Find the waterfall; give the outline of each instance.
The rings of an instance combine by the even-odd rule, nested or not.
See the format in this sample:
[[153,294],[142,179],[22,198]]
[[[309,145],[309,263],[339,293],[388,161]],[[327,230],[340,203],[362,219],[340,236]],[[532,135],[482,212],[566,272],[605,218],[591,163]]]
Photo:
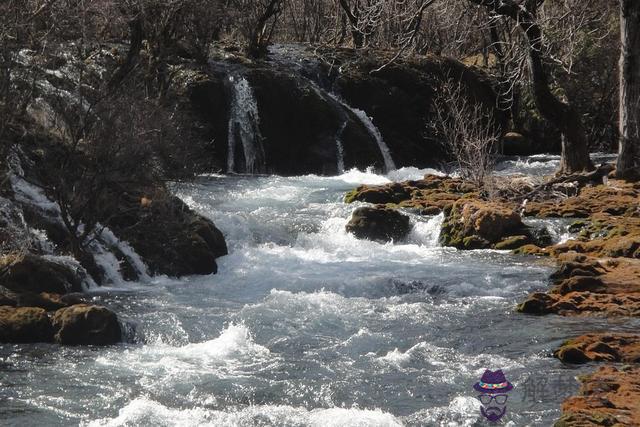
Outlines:
[[379,129],[376,127],[371,118],[367,115],[365,111],[350,107],[345,104],[344,105],[348,108],[357,116],[375,140],[379,147],[385,164],[386,173],[396,169],[395,164],[391,156],[390,150],[384,141]]
[[365,111],[352,107],[333,93],[328,93],[329,96],[336,101],[346,109],[353,113],[360,121],[372,137],[376,142],[379,148],[384,161],[385,171],[389,172],[396,169],[396,166],[392,158],[390,151],[383,138],[379,130],[375,125],[370,117],[366,113]]
[[344,150],[342,142],[342,137],[343,133],[346,128],[348,122],[346,119],[339,129],[336,135],[337,159],[337,170],[340,175],[345,172],[344,154]]
[[112,231],[105,227],[102,230],[100,234],[100,240],[110,247],[118,250],[127,260],[134,270],[139,279],[143,281],[148,281],[150,278],[147,267],[141,258],[128,243],[117,238]]
[[266,172],[265,161],[265,155],[259,125],[259,111],[256,99],[249,83],[245,77],[236,77],[232,76],[228,78],[232,88],[231,94],[230,113],[228,128],[228,152],[227,167],[229,172],[236,172],[236,152],[239,141],[242,146],[245,163],[243,172],[252,173],[262,173]]

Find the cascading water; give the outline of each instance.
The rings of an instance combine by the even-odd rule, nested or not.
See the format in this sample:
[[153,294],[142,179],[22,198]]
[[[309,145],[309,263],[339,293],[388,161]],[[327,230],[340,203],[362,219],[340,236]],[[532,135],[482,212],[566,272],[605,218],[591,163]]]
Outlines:
[[[259,109],[252,89],[247,79],[240,76],[230,76],[229,80],[231,88],[230,108],[228,130],[228,147],[227,168],[229,172],[264,173],[266,169],[265,162],[265,154],[259,126]],[[239,142],[242,148],[244,160],[244,170],[239,171],[236,163],[237,149]]]
[[[150,280],[146,265],[132,247],[127,243],[117,238],[111,230],[98,224],[99,235],[89,240],[88,248],[97,265],[101,267],[105,276],[105,284],[121,284],[126,283],[122,275],[120,262],[114,252],[117,250],[133,268],[138,280],[143,281]],[[16,202],[31,208],[40,215],[57,224],[64,227],[61,210],[58,204],[47,197],[43,189],[31,183],[25,179],[20,159],[17,153],[13,152],[9,157],[9,164],[11,168],[10,179]],[[42,252],[48,254],[51,260],[76,270],[83,279],[83,285],[86,289],[95,288],[97,284],[80,264],[67,256],[60,256],[54,255],[55,247],[47,238],[43,230],[29,230],[20,212],[24,228],[29,233]]]
[[348,123],[346,120],[341,126],[338,131],[335,138],[336,142],[337,162],[337,169],[340,174],[345,173],[344,152],[344,148],[342,142],[342,136],[345,130]]
[[380,150],[384,163],[386,172],[390,172],[396,169],[396,166],[392,158],[390,151],[383,138],[379,130],[375,125],[370,117],[362,110],[352,107],[339,97],[332,93],[326,93],[332,98],[358,118],[374,140],[375,140]]

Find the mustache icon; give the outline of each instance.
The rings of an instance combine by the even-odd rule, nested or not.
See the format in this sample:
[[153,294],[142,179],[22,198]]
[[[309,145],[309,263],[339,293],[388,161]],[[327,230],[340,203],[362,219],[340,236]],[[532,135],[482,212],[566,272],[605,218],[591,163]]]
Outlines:
[[506,412],[506,406],[501,408],[492,406],[493,407],[486,407],[488,408],[481,407],[481,411],[482,415],[490,421],[495,422],[499,420],[503,417]]

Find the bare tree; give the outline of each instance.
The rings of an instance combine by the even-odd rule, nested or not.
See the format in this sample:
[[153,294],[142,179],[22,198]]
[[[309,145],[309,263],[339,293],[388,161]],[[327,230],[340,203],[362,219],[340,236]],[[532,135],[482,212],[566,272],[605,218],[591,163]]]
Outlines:
[[617,176],[621,178],[636,177],[640,174],[640,3],[636,0],[620,0],[621,49],[620,70],[620,131],[619,154],[617,165]]
[[254,57],[260,57],[265,55],[269,44],[282,14],[284,5],[284,0],[230,0],[228,3],[233,12],[232,16],[236,21],[242,35],[246,42],[246,49],[248,54]]
[[435,130],[439,133],[445,148],[454,158],[462,177],[481,187],[485,184],[485,180],[491,173],[494,165],[498,142],[498,134],[492,114],[484,105],[471,99],[459,82],[449,79],[442,84],[434,101],[435,119],[436,117]]
[[560,130],[562,134],[562,157],[559,173],[570,174],[594,169],[589,157],[587,136],[580,114],[573,108],[571,104],[555,95],[551,87],[548,70],[543,56],[544,48],[543,32],[537,19],[538,7],[540,2],[536,0],[527,0],[523,2],[517,2],[513,0],[468,0],[472,3],[486,7],[492,15],[505,17],[513,21],[526,37],[532,92],[538,109],[545,118]]

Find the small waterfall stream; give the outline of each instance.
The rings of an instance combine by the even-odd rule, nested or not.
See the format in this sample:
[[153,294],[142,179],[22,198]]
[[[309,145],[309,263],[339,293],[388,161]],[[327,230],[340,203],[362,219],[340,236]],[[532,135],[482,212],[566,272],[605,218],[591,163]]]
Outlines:
[[344,152],[344,148],[342,142],[342,136],[346,128],[348,121],[345,120],[339,129],[336,135],[336,139],[337,161],[337,171],[341,174],[345,172]]
[[[113,284],[120,285],[126,282],[121,272],[121,262],[115,254],[119,253],[133,269],[138,281],[147,282],[150,278],[146,265],[141,258],[129,244],[117,238],[111,230],[98,224],[97,228],[99,235],[94,237],[87,246],[97,265],[104,271],[104,284]],[[10,176],[11,185],[15,195],[15,199],[20,205],[28,206],[48,221],[64,226],[61,210],[58,204],[47,197],[43,189],[26,180],[18,153],[14,152],[10,156],[9,162],[12,172]],[[83,279],[83,288],[88,289],[98,286],[84,268],[74,259],[68,256],[55,254],[55,246],[47,237],[45,232],[40,230],[28,230],[42,252],[46,254],[47,259],[75,270]],[[25,222],[23,227],[28,228]]]
[[383,138],[379,130],[365,111],[352,107],[334,93],[326,92],[329,96],[347,110],[354,114],[366,129],[371,136],[376,142],[380,150],[384,163],[386,173],[397,169],[395,163],[392,158],[390,151]]
[[248,80],[244,77],[232,76],[229,79],[231,89],[230,114],[228,128],[228,149],[227,168],[229,172],[237,172],[236,158],[238,143],[242,145],[245,165],[242,172],[251,173],[262,173],[266,172],[265,161],[265,155],[259,125],[259,112],[258,105]]

